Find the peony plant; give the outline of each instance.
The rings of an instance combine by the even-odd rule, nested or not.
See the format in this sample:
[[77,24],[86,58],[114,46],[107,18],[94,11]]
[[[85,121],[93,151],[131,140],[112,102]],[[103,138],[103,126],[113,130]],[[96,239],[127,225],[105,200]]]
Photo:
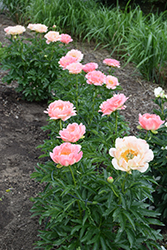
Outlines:
[[2,79],[9,84],[13,81],[16,80],[18,84],[16,91],[20,92],[23,98],[29,101],[40,101],[45,99],[49,99],[53,94],[53,88],[57,83],[59,73],[61,70],[58,63],[60,59],[67,50],[66,45],[73,40],[68,34],[59,34],[59,32],[52,30],[44,24],[34,24],[30,23],[26,28],[32,33],[28,36],[21,36],[27,29],[23,26],[19,25],[6,27],[4,30],[10,43],[10,45],[6,48],[6,52],[5,56],[1,62],[1,67],[6,70],[9,70],[8,74]]
[[[45,140],[43,144],[39,146],[43,152],[42,157],[46,159],[45,163],[39,163],[31,177],[45,184],[45,189],[32,199],[34,204],[31,210],[34,216],[39,215],[39,223],[45,225],[44,229],[39,232],[40,240],[35,244],[38,249],[69,249],[85,250],[98,249],[126,250],[161,249],[158,242],[162,237],[159,230],[153,229],[152,225],[164,225],[156,219],[160,214],[150,209],[149,202],[154,200],[152,194],[155,190],[153,185],[157,184],[154,178],[150,175],[151,171],[150,166],[154,160],[153,149],[145,139],[130,135],[129,126],[122,115],[125,111],[125,101],[128,106],[128,97],[118,92],[121,88],[118,82],[112,87],[106,88],[106,75],[102,72],[95,69],[99,68],[91,62],[84,71],[84,66],[81,62],[83,58],[82,52],[77,50],[71,50],[59,60],[59,67],[63,68],[58,86],[55,86],[56,97],[49,105],[45,112],[48,116],[48,125],[42,129],[49,131],[49,139]],[[82,64],[82,70],[70,72],[69,68],[73,68],[76,63]],[[118,63],[113,67],[121,67]],[[71,61],[72,56],[76,61]]]

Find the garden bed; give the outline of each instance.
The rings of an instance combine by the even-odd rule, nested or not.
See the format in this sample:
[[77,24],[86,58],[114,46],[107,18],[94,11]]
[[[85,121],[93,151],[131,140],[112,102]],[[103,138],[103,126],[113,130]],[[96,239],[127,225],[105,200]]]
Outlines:
[[[0,197],[1,198],[0,205],[0,249],[7,250],[22,250],[32,250],[32,244],[36,241],[39,228],[38,220],[30,217],[31,215],[30,210],[33,203],[28,199],[37,195],[42,188],[42,186],[30,179],[30,174],[34,171],[34,167],[40,160],[38,158],[41,153],[36,147],[47,137],[47,132],[43,132],[40,128],[46,124],[47,115],[43,112],[48,106],[47,102],[34,103],[36,102],[29,103],[21,99],[21,95],[17,94],[14,89],[17,84],[15,81],[10,86],[2,82],[2,77],[7,73],[0,70],[0,132],[0,156],[1,160]],[[154,97],[153,89],[158,85],[144,80],[132,65],[128,65],[124,68],[116,69],[115,75],[118,79],[123,89],[123,93],[129,98],[126,104],[127,106],[126,112],[122,113],[130,124],[131,134],[135,134],[138,123],[138,114],[152,113],[155,105],[152,100]],[[84,55],[84,63],[93,61],[99,63],[99,69],[105,72],[106,68],[102,63],[103,59],[110,56],[110,51],[98,48],[97,50],[94,50],[94,44],[86,44],[76,43],[72,46],[82,51]],[[14,24],[4,14],[0,14],[0,42],[6,43],[4,28]]]

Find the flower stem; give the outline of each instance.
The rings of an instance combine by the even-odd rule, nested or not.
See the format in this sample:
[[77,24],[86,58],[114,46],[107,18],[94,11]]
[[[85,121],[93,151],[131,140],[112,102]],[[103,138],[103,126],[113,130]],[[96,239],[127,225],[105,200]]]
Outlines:
[[114,194],[118,197],[120,196],[115,192],[115,191],[112,185],[111,184],[111,188]]
[[[76,182],[74,174],[71,167],[69,166],[70,171],[73,179],[74,185],[76,188]],[[82,218],[82,213],[80,205],[78,199],[77,201],[80,214],[80,218]]]
[[125,193],[125,182],[128,175],[128,172],[126,172],[123,183],[122,184],[122,192]]
[[93,97],[92,108],[92,115],[90,119],[90,124],[92,122],[94,113],[95,100],[97,96],[97,88],[98,87],[94,86],[95,89]]
[[118,113],[116,109],[115,114],[115,133],[117,139],[117,133],[118,119]]
[[61,119],[59,120],[60,130],[62,129],[62,120]]
[[78,76],[76,76],[76,107],[77,113],[79,111],[78,106]]

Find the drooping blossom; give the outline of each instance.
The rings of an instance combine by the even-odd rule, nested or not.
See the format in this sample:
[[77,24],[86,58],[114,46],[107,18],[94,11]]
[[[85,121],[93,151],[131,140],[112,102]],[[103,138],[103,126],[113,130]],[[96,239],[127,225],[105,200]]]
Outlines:
[[97,71],[95,70],[93,71],[92,71],[86,74],[85,76],[87,80],[86,82],[89,84],[94,84],[92,85],[100,86],[104,84],[105,82],[106,77],[105,74],[104,75],[101,71]]
[[160,87],[158,87],[154,89],[154,93],[155,97],[159,97],[164,98],[165,97],[165,93],[163,89]]
[[66,34],[61,34],[60,42],[61,41],[63,43],[68,44],[68,43],[73,41],[73,40],[70,35]]
[[6,35],[17,35],[21,34],[26,31],[25,27],[21,25],[17,25],[15,26],[9,26],[3,30],[8,34]]
[[83,156],[83,152],[81,151],[81,147],[80,145],[72,144],[68,142],[66,142],[60,145],[61,146],[56,146],[53,150],[53,152],[50,152],[50,156],[52,160],[56,163],[62,165],[57,167],[59,167],[59,168],[63,166],[67,166],[72,165],[79,161],[82,157]]
[[118,86],[119,85],[118,80],[116,77],[109,75],[107,76],[106,77],[106,81],[105,79],[106,87],[109,89],[115,89],[117,85]]
[[56,42],[61,40],[61,34],[60,36],[59,32],[54,31],[50,31],[46,34],[45,35],[44,37],[47,39],[46,42],[48,44],[51,42]]
[[107,59],[103,60],[103,63],[107,65],[108,66],[120,68],[120,62],[114,59],[105,58]]
[[64,68],[62,69],[65,70],[68,65],[72,63],[77,62],[77,58],[70,56],[65,56],[61,58],[58,63],[59,63],[60,67]]
[[46,33],[48,29],[48,27],[46,25],[38,23],[36,24],[31,24],[31,23],[26,27],[29,29],[33,31],[35,31],[39,33]]
[[165,121],[162,121],[160,117],[160,116],[153,114],[146,113],[143,115],[139,114],[139,123],[141,127],[142,128],[146,130],[150,130],[154,131],[158,129]]
[[123,138],[118,138],[116,139],[115,148],[111,148],[108,153],[113,157],[112,162],[112,163],[115,169],[128,172],[131,173],[131,170],[137,170],[143,173],[147,170],[149,166],[148,162],[150,162],[154,157],[153,153],[151,149],[149,149],[149,146],[145,140],[138,138],[134,136],[128,136]]
[[89,63],[88,63],[83,66],[83,71],[87,72],[86,73],[96,70],[98,68],[98,64],[93,62]]
[[78,62],[75,62],[70,64],[65,68],[69,70],[69,73],[73,74],[77,74],[81,73],[83,66],[82,64]]
[[67,56],[71,56],[77,59],[77,62],[79,62],[83,59],[83,55],[82,52],[76,49],[73,49],[69,51],[66,55]]
[[85,133],[86,129],[86,127],[81,123],[80,125],[76,123],[71,123],[73,124],[69,124],[66,129],[60,130],[59,133],[60,137],[63,141],[70,142],[76,142],[81,138],[82,138]]
[[125,101],[129,98],[127,97],[123,94],[115,94],[112,98],[108,99],[106,100],[108,101],[104,101],[100,106],[100,110],[97,112],[102,112],[103,114],[102,116],[106,115],[110,115],[113,112],[117,110],[125,109],[127,107],[124,105]]
[[68,101],[57,100],[53,102],[48,106],[48,109],[43,113],[48,113],[49,117],[54,120],[59,119],[63,119],[61,120],[65,121],[71,117],[71,116],[75,116],[76,114],[75,108],[74,108],[73,104]]

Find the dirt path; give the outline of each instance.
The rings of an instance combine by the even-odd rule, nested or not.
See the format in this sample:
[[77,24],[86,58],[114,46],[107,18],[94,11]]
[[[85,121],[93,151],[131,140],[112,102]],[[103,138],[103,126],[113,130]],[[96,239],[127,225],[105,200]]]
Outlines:
[[[42,143],[47,134],[42,131],[41,127],[46,124],[47,115],[43,113],[47,106],[47,102],[39,103],[29,103],[21,100],[19,96],[14,90],[14,84],[9,86],[5,84],[0,80],[0,159],[1,159],[0,174],[0,250],[33,250],[32,244],[36,241],[39,227],[37,219],[30,218],[31,214],[29,211],[33,205],[28,198],[36,195],[42,187],[29,178],[39,160],[40,151],[35,148]],[[133,66],[129,65],[124,69],[122,68],[116,71],[115,76],[118,77],[120,84],[123,88],[123,92],[126,96],[130,96],[127,102],[127,108],[125,114],[126,119],[130,122],[131,132],[135,133],[138,122],[138,113],[152,112],[154,105],[152,101],[154,88],[158,86],[142,79],[139,73],[135,73]],[[108,51],[99,49],[94,52],[94,46],[76,43],[75,48],[79,49],[85,54],[84,63],[93,61],[99,63],[99,69],[105,72],[106,68],[102,63],[103,59],[110,56]],[[6,43],[4,28],[10,25],[14,25],[4,14],[0,14],[0,42]],[[0,70],[0,79],[4,76],[5,72]]]

